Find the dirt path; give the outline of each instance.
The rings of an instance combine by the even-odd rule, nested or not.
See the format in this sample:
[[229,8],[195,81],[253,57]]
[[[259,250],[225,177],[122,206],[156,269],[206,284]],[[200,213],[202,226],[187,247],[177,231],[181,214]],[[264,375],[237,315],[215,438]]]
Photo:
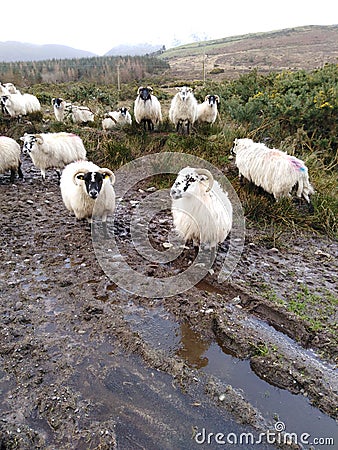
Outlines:
[[[160,449],[219,448],[214,439],[203,448],[203,430],[218,433],[251,433],[256,436],[284,422],[287,432],[310,433],[312,438],[318,436],[335,437],[338,399],[337,373],[334,364],[337,353],[336,335],[315,323],[316,316],[326,308],[326,320],[334,323],[336,311],[329,310],[331,296],[336,295],[337,243],[314,235],[283,235],[273,247],[268,231],[247,230],[245,247],[240,261],[230,279],[221,284],[217,283],[217,274],[226,248],[219,252],[212,271],[195,287],[174,297],[149,299],[128,293],[114,283],[103,271],[96,257],[88,224],[78,222],[65,211],[55,177],[48,175],[46,183],[41,183],[38,172],[24,160],[25,181],[10,185],[7,175],[0,175],[1,245],[0,412],[0,449],[114,449]],[[147,184],[142,191],[136,190],[118,207],[115,222],[110,225],[120,250],[139,271],[151,277],[164,277],[182,271],[194,256],[193,249],[186,249],[177,260],[167,264],[152,264],[134,250],[129,229],[133,208],[130,199],[139,200],[147,195]],[[155,218],[149,232],[151,241],[160,249],[171,228],[170,215],[164,213]],[[311,303],[304,320],[286,307],[291,298],[303,302]],[[293,448],[276,442],[255,445],[232,445],[227,448]],[[104,250],[109,251],[111,243],[108,239]],[[329,445],[311,448],[334,448]]]

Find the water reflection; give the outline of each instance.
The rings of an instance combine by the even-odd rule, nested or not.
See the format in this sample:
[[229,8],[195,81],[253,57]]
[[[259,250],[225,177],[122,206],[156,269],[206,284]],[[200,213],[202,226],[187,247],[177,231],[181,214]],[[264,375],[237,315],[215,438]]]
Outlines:
[[187,323],[182,323],[180,326],[181,338],[180,343],[180,347],[176,353],[180,357],[184,359],[189,367],[199,369],[208,365],[208,358],[204,354],[209,349],[210,343],[203,339],[202,339],[200,335],[191,329],[190,325]]

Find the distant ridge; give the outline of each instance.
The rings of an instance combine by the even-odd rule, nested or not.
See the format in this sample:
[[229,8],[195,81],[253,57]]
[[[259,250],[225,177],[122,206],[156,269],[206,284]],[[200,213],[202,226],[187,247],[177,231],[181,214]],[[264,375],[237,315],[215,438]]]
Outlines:
[[157,45],[146,43],[141,44],[129,45],[122,45],[116,46],[107,52],[104,56],[140,56],[153,53],[159,51],[165,47],[162,45]]
[[53,44],[39,45],[14,41],[8,41],[4,42],[0,42],[0,61],[3,62],[30,61],[36,61],[54,59],[83,58],[97,56],[94,53],[62,45]]

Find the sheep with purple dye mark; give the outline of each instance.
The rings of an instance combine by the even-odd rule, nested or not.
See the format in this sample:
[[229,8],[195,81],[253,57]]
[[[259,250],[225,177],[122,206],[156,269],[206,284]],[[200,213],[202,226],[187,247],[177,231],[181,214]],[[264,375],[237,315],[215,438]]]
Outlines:
[[236,156],[235,162],[238,169],[240,179],[244,178],[263,188],[267,192],[273,195],[276,201],[283,197],[291,196],[291,191],[294,186],[298,185],[296,194],[298,198],[304,197],[306,201],[310,204],[310,200],[309,196],[314,193],[314,189],[310,183],[307,167],[303,161],[280,150],[268,148],[264,143],[255,143],[252,139],[245,138],[234,140],[233,152]]

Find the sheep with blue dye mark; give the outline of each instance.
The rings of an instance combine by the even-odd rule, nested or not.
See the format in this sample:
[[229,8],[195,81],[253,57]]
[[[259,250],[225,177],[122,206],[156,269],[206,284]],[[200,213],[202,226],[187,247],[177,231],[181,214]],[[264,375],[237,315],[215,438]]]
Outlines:
[[134,102],[134,115],[135,119],[138,124],[143,124],[144,130],[153,131],[155,127],[159,125],[162,121],[162,116],[161,105],[157,97],[152,94],[153,90],[151,86],[144,87],[142,86],[138,88],[138,94]]
[[204,168],[198,168],[184,167],[179,173],[171,189],[170,194],[172,201],[171,209],[173,218],[173,223],[176,231],[185,242],[192,240],[194,245],[203,245],[213,248],[224,241],[230,232],[232,227],[232,205],[228,197],[228,193],[223,190],[210,171]]
[[121,107],[117,109],[119,110],[109,112],[107,113],[102,121],[102,127],[104,131],[113,129],[117,127],[122,127],[126,125],[130,125],[132,124],[132,120],[131,116],[129,112],[129,108],[125,107]]
[[276,201],[283,197],[291,196],[291,192],[294,186],[298,185],[296,194],[298,198],[304,197],[307,202],[310,203],[310,195],[315,192],[309,180],[308,169],[303,161],[280,150],[268,148],[264,143],[255,143],[252,139],[246,138],[242,139],[235,139],[233,148],[233,152],[236,156],[235,162],[239,172],[240,181],[244,177],[249,181],[262,188],[267,192],[273,195]]
[[198,103],[193,93],[192,88],[185,86],[181,87],[176,87],[177,92],[178,91],[172,99],[169,111],[169,118],[171,122],[175,125],[176,131],[185,134],[189,134],[193,125],[197,118],[197,107]]
[[16,173],[18,173],[19,178],[23,179],[23,174],[21,168],[21,159],[20,161],[21,150],[20,145],[13,139],[9,137],[5,136],[0,136],[0,173],[4,173],[10,170],[10,181],[14,183]]
[[100,218],[105,225],[107,217],[113,214],[115,209],[115,192],[113,187],[115,180],[115,176],[111,170],[106,168],[102,168],[90,161],[76,161],[66,166],[62,174],[60,184],[61,193],[64,204],[67,209],[75,215],[77,219],[87,219],[90,223],[94,217]]
[[68,164],[74,161],[82,159],[86,159],[86,150],[81,138],[73,133],[61,132],[57,133],[26,134],[20,138],[23,143],[23,152],[28,153],[31,158],[33,163],[41,172],[42,179],[45,180],[46,174],[46,170],[51,168],[56,170],[59,180],[60,178],[60,171]]
[[218,114],[218,105],[220,101],[220,99],[218,95],[207,95],[205,98],[204,102],[200,104],[198,104],[197,109],[197,121],[200,122],[204,122],[212,124],[215,122]]

